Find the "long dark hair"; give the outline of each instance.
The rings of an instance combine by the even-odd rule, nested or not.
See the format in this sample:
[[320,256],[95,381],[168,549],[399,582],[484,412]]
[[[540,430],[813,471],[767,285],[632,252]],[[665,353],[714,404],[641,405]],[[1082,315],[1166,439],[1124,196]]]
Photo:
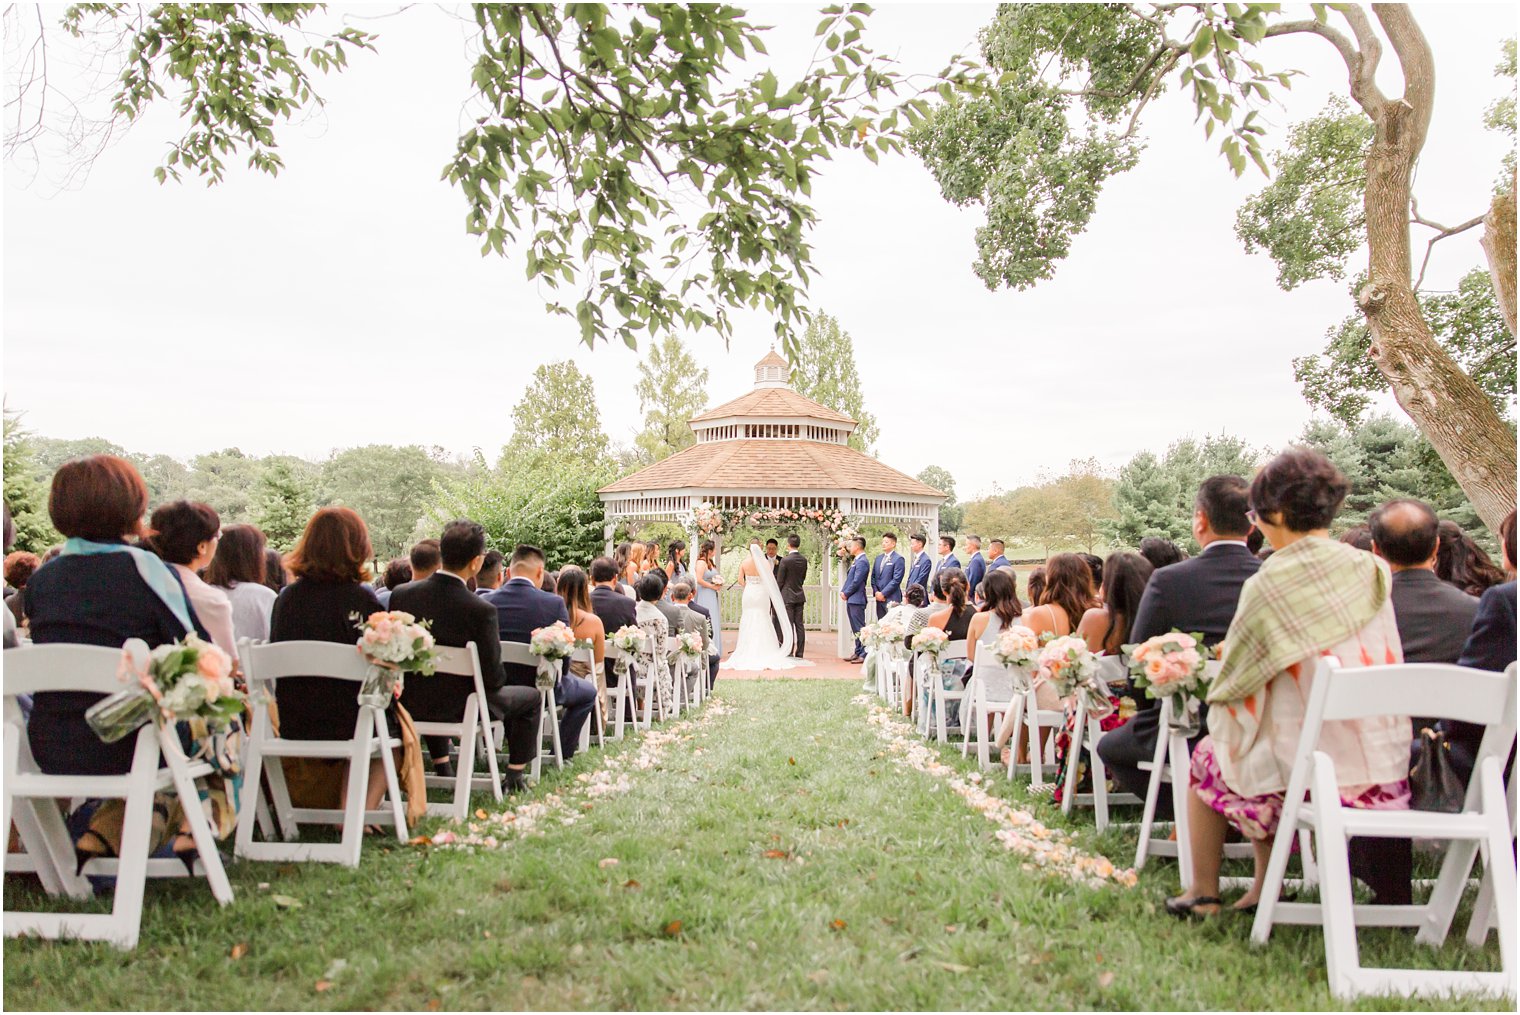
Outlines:
[[281,554],[272,547],[266,547],[265,554],[265,575],[263,583],[277,593],[282,590],[288,582],[288,574]]
[[968,581],[959,569],[941,570],[940,581],[942,594],[949,602],[952,612],[952,617],[957,617],[965,610],[968,594]]
[[1441,521],[1438,526],[1438,546],[1436,572],[1438,577],[1472,595],[1479,596],[1490,587],[1505,582],[1504,572],[1492,562],[1491,558],[1453,521]]
[[1129,641],[1135,616],[1146,586],[1155,567],[1139,553],[1117,552],[1110,555],[1104,563],[1103,596],[1108,622],[1102,641],[1105,651],[1112,644],[1122,644]]
[[988,574],[981,585],[985,601],[985,612],[996,614],[1005,630],[1013,625],[1014,621],[1022,615],[1023,608],[1016,591],[1016,579],[1011,568],[999,568]]
[[206,573],[206,581],[212,585],[229,589],[236,583],[263,584],[266,572],[266,538],[260,529],[250,524],[237,524],[222,528],[220,541]]
[[1045,586],[1045,571],[1043,565],[1031,571],[1027,578],[1027,593],[1031,606],[1039,605],[1043,600],[1043,594]]
[[1044,569],[1045,582],[1040,605],[1051,605],[1060,607],[1067,616],[1070,627],[1074,629],[1087,609],[1093,605],[1093,573],[1083,556],[1075,553],[1060,553],[1049,558]]
[[698,560],[704,560],[708,563],[709,567],[716,569],[716,563],[712,556],[716,549],[715,541],[711,539],[704,539],[699,546]]
[[614,551],[613,560],[618,569],[620,576],[625,569],[630,559],[631,544],[626,541],[618,544]]
[[575,625],[583,614],[592,612],[587,576],[579,566],[567,565],[558,573],[556,592],[566,601],[571,627]]

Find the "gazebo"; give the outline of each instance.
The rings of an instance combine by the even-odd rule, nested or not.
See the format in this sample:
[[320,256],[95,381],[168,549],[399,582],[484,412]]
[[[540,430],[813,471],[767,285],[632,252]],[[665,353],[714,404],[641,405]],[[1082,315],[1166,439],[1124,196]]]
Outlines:
[[[717,540],[732,525],[814,526],[836,540],[859,525],[881,523],[903,527],[901,552],[910,557],[906,533],[919,528],[927,534],[931,548],[937,545],[939,509],[945,494],[847,445],[858,421],[797,393],[789,384],[789,364],[773,350],[756,364],[753,390],[689,420],[697,443],[598,491],[607,515],[606,537],[610,545],[616,524],[664,521],[683,525],[692,541],[709,535]],[[840,630],[841,649],[847,642],[843,605],[833,592],[843,579],[838,560],[822,571],[819,584],[809,586],[809,627]]]

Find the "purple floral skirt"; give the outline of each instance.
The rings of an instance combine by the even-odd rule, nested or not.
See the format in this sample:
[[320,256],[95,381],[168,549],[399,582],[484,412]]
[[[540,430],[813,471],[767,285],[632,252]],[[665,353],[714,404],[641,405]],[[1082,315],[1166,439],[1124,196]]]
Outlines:
[[[1282,815],[1285,793],[1278,793],[1249,797],[1238,794],[1226,784],[1219,766],[1211,736],[1204,736],[1191,751],[1191,787],[1200,798],[1249,839],[1268,839],[1275,834]],[[1396,782],[1374,785],[1355,798],[1342,798],[1342,805],[1361,809],[1386,810],[1404,810],[1409,808],[1411,797],[1407,779]]]

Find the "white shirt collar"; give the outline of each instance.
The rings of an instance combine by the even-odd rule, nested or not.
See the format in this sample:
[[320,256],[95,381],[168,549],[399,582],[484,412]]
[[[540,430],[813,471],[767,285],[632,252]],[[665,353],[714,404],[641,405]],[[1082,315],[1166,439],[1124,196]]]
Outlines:
[[1233,545],[1248,548],[1247,540],[1241,539],[1217,539],[1207,545],[1201,552],[1205,552],[1217,546]]
[[445,569],[441,569],[434,574],[441,574],[452,578],[467,586],[466,580],[458,575]]

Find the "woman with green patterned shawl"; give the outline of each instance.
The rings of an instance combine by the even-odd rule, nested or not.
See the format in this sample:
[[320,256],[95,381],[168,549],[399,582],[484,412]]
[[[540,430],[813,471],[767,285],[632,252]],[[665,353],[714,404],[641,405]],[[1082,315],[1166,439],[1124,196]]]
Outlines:
[[[1180,917],[1209,915],[1220,911],[1219,873],[1227,830],[1231,825],[1254,843],[1256,880],[1234,909],[1254,910],[1277,827],[1318,658],[1333,655],[1346,667],[1403,662],[1390,596],[1391,580],[1387,564],[1370,553],[1330,539],[1328,529],[1349,489],[1349,483],[1330,461],[1316,451],[1294,447],[1261,468],[1251,485],[1252,520],[1276,551],[1243,588],[1237,611],[1223,644],[1222,669],[1208,691],[1210,735],[1201,740],[1192,755],[1189,812],[1194,878],[1186,893],[1165,903],[1169,912]],[[1410,720],[1405,716],[1324,723],[1318,748],[1333,758],[1345,805],[1378,809],[1407,809]]]

